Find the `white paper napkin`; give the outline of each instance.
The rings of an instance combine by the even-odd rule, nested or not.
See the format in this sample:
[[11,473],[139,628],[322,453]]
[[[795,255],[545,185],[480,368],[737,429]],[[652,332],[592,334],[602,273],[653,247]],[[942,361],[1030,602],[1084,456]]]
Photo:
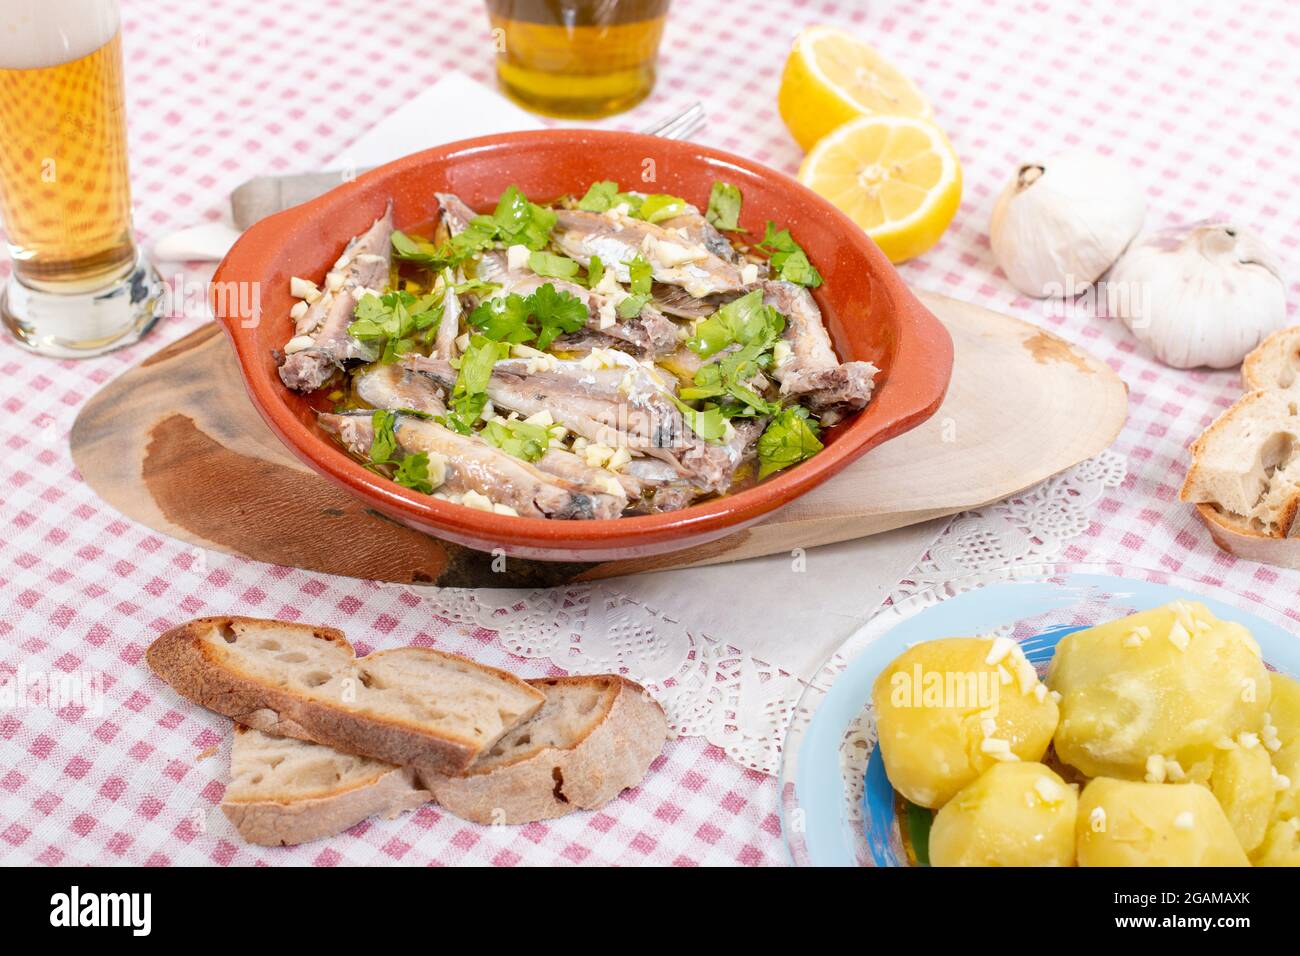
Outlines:
[[[496,92],[476,82],[462,72],[452,72],[390,114],[335,156],[326,166],[330,169],[357,169],[379,165],[408,154],[449,142],[493,133],[542,128],[538,119]],[[241,234],[230,222],[227,209],[227,221],[207,223],[175,232],[158,240],[151,251],[156,262],[220,261]]]

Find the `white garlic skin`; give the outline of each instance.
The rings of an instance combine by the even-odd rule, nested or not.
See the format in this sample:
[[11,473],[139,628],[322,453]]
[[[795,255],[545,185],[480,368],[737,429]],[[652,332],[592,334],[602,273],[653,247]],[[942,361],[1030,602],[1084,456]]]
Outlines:
[[1107,306],[1162,363],[1177,368],[1227,368],[1237,365],[1266,336],[1286,325],[1285,285],[1279,263],[1259,237],[1244,228],[1226,222],[1204,222],[1158,231],[1135,242],[1116,264],[1106,282]]
[[1108,270],[1140,229],[1147,210],[1142,185],[1119,162],[1089,153],[1069,153],[1041,162],[1022,163],[995,203],[990,223],[990,240],[994,256],[1013,286],[1032,298],[1072,296],[1082,292]]

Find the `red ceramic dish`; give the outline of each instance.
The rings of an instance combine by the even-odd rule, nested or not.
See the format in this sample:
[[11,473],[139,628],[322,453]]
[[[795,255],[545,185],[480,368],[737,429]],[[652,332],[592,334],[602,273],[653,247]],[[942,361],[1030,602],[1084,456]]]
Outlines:
[[[939,407],[951,375],[952,343],[944,327],[911,294],[884,255],[846,216],[794,180],[739,157],[691,144],[629,133],[559,129],[496,135],[446,145],[389,163],[316,199],[257,223],[235,245],[214,275],[213,309],[232,340],[251,400],[268,425],[303,462],[394,519],[432,535],[478,549],[545,560],[598,561],[647,556],[696,546],[746,527],[825,480],[870,449],[924,421]],[[826,280],[815,294],[842,360],[872,360],[882,371],[867,409],[826,433],[824,452],[749,489],[671,513],[606,520],[569,521],[503,516],[473,510],[407,490],[366,470],[318,427],[308,402],[282,385],[271,350],[281,348],[291,335],[289,279],[296,274],[319,281],[350,238],[366,229],[391,197],[398,229],[429,222],[439,214],[434,192],[457,192],[473,209],[490,210],[505,187],[515,183],[533,200],[548,200],[577,191],[600,179],[612,179],[629,188],[680,195],[702,206],[715,179],[737,184],[743,192],[742,227],[761,237],[767,218],[789,228]],[[232,283],[256,283],[260,294],[260,318],[240,317]]]

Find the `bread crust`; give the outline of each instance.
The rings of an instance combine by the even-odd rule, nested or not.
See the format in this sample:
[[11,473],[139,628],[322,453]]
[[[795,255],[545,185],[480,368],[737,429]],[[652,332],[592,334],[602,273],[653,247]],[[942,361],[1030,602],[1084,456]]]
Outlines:
[[[202,638],[213,629],[239,624],[247,630],[297,628],[342,647],[355,658],[355,651],[339,629],[229,615],[195,619],[164,632],[149,647],[145,657],[151,669],[183,696],[207,708],[256,729],[315,742],[424,773],[453,774],[463,772],[495,739],[482,744],[448,733],[437,733],[417,725],[350,711],[344,706],[305,698],[295,692],[267,684],[215,659]],[[468,663],[524,687],[524,683],[507,672]],[[540,693],[534,707],[514,722],[520,723],[539,708],[544,698]],[[362,661],[385,653],[377,652]]]
[[[1264,534],[1236,523],[1211,504],[1196,504],[1197,513],[1209,532],[1212,539],[1219,548],[1239,558],[1294,569],[1300,569],[1300,537],[1277,537]],[[1295,501],[1291,505],[1294,518]]]
[[550,678],[528,682],[542,690],[559,683],[617,682],[617,687],[605,715],[585,736],[566,748],[541,747],[510,763],[477,771],[472,767],[460,776],[420,774],[420,781],[448,811],[471,821],[484,824],[519,824],[558,817],[574,811],[596,809],[610,802],[625,789],[638,785],[661,750],[667,737],[667,720],[661,707],[639,684],[615,675]]
[[[284,800],[264,799],[242,800],[225,797],[221,804],[222,811],[246,842],[268,846],[290,846],[313,841],[337,834],[372,816],[381,815],[389,819],[432,800],[432,794],[416,785],[414,771],[409,768],[388,767],[377,771],[368,778],[340,788],[324,796]],[[235,734],[246,732],[242,726],[235,724]]]

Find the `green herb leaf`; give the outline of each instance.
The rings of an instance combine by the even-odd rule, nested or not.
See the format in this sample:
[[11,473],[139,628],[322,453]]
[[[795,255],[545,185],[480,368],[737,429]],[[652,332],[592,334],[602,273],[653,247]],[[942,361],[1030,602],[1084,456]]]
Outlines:
[[481,332],[483,336],[494,341],[518,344],[530,341],[536,337],[536,331],[529,326],[530,310],[525,298],[515,293],[511,293],[506,296],[486,299],[477,306],[467,317],[467,323]]
[[502,195],[492,216],[497,228],[497,238],[507,245],[522,244],[536,251],[546,245],[557,218],[554,211],[531,203],[516,186],[511,185]]
[[618,183],[611,181],[596,181],[591,184],[586,193],[578,203],[578,209],[585,211],[602,213],[616,205],[616,198],[619,191]]
[[443,313],[443,304],[433,294],[417,297],[407,291],[392,291],[379,296],[368,292],[355,306],[353,321],[348,325],[348,334],[353,338],[379,352],[382,361],[392,361],[398,355],[415,347],[412,335],[426,331],[435,332]]
[[413,454],[406,455],[398,464],[393,476],[393,480],[400,485],[430,495],[434,489],[429,476],[429,458],[427,452],[418,452]]
[[520,420],[508,420],[504,422],[489,421],[480,434],[485,440],[515,457],[531,462],[537,461],[546,453],[550,443],[550,435],[545,427]]
[[391,460],[397,449],[397,442],[395,434],[396,416],[394,412],[386,410],[376,410],[372,416],[373,437],[369,455],[372,463],[381,464]]
[[651,223],[657,223],[685,214],[688,204],[683,198],[666,194],[650,194],[643,199],[637,214],[642,219]]
[[592,255],[587,270],[587,284],[588,288],[595,288],[602,280],[605,272],[603,264],[599,257]]
[[770,254],[770,265],[773,272],[778,278],[812,288],[819,286],[823,281],[821,275],[811,264],[802,248],[793,239],[788,229],[776,230],[775,223],[769,220],[766,224],[764,237],[757,247]]
[[629,319],[638,317],[651,296],[647,294],[631,294],[621,299],[616,307],[616,311],[619,317]]
[[453,391],[448,413],[441,421],[445,426],[462,434],[470,434],[474,424],[478,421],[487,402],[486,390],[496,361],[509,355],[510,343],[494,341],[480,334],[473,334],[468,347],[459,360],[458,375]]
[[562,333],[577,331],[585,326],[590,316],[588,306],[575,295],[566,291],[557,291],[551,283],[546,283],[529,295],[526,300],[529,311],[539,324],[536,347],[544,350]]
[[648,261],[638,254],[634,259],[627,263],[630,278],[629,289],[633,295],[647,295],[651,293],[653,277],[652,267]]
[[742,202],[742,195],[739,188],[726,182],[713,182],[706,213],[706,220],[718,229],[728,231],[735,231],[739,229],[739,218]]
[[564,279],[572,279],[577,275],[579,268],[579,263],[570,258],[544,251],[532,251],[528,261],[529,267],[534,273],[546,277]]
[[760,464],[759,479],[811,457],[824,448],[818,437],[819,426],[809,418],[809,412],[802,406],[795,405],[784,410],[772,419],[757,442]]
[[711,316],[696,325],[695,333],[686,343],[689,348],[706,358],[735,343],[743,345],[762,344],[765,350],[775,344],[785,326],[785,320],[776,309],[763,303],[763,290],[756,289],[723,306]]

